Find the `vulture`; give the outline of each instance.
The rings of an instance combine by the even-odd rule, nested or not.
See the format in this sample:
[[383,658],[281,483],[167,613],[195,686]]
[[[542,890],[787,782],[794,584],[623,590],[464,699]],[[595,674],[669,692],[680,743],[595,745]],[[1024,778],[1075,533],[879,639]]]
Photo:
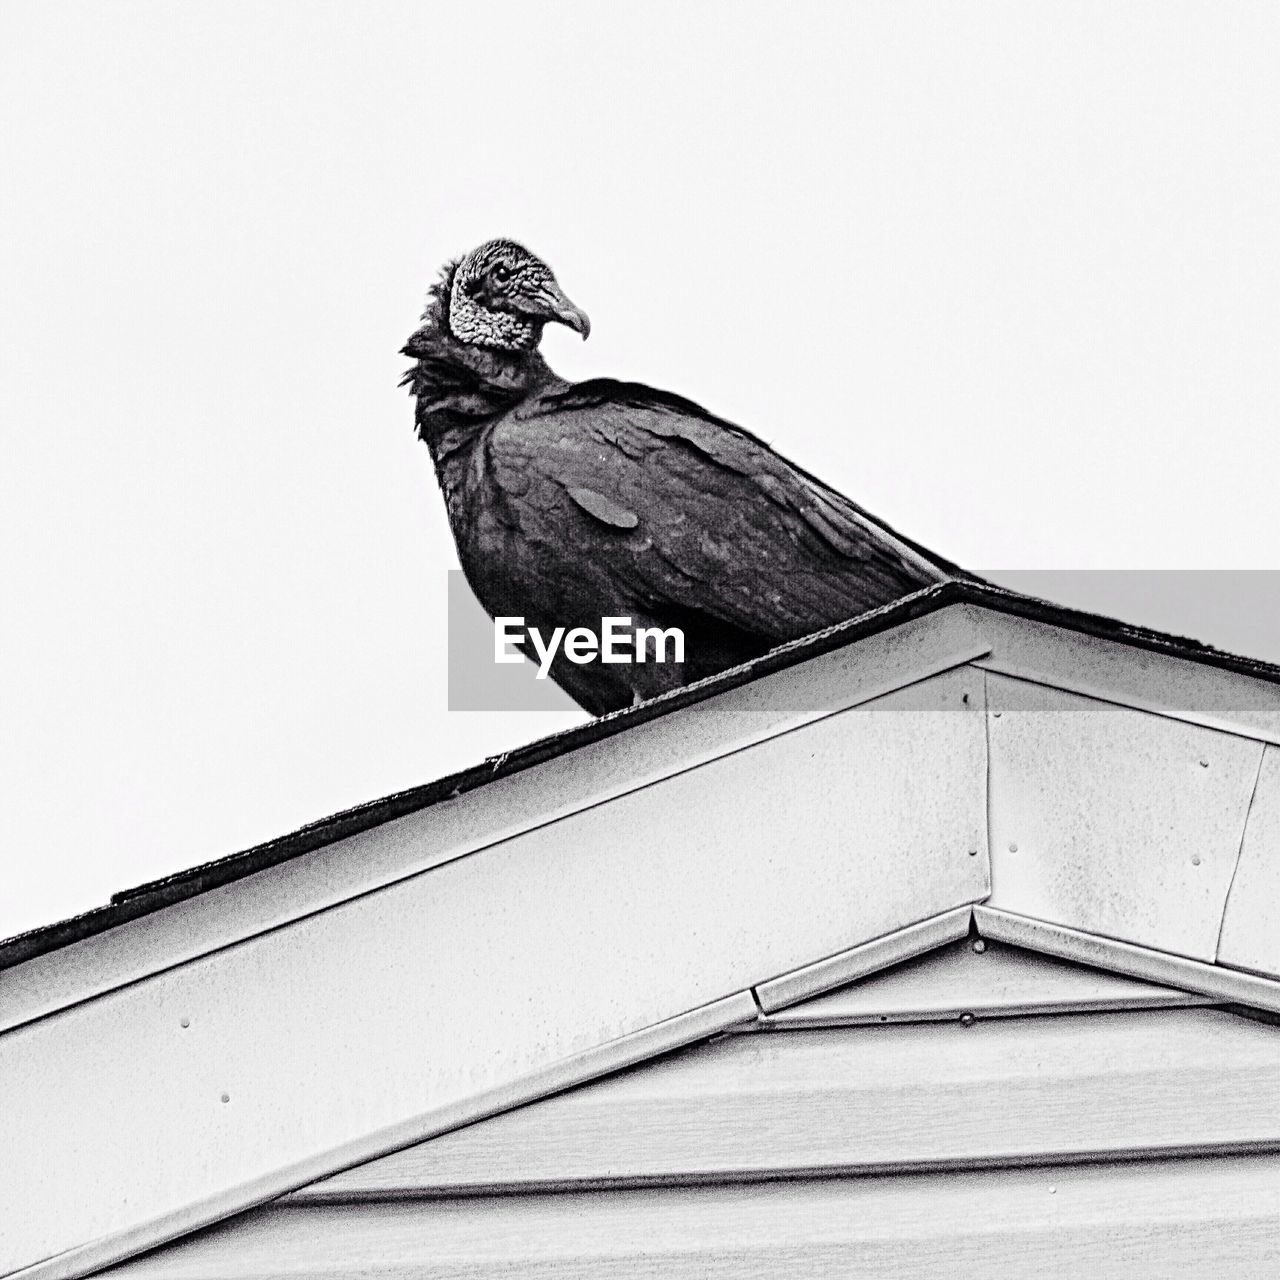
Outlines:
[[589,317],[565,295],[548,265],[519,244],[498,238],[446,265],[429,295],[422,323],[401,350],[415,362],[403,379],[415,400],[416,432],[430,451],[463,572],[490,617],[524,619],[525,636],[584,627],[599,636],[604,618],[628,618],[633,628],[681,631],[684,655],[655,641],[635,645],[632,661],[572,660],[562,645],[549,663],[549,675],[593,716],[619,710],[756,658],[776,646],[870,611],[930,585],[966,574],[903,536],[748,432],[678,395],[637,383],[600,377],[572,384],[554,374],[538,351],[545,324],[560,323],[588,338]]

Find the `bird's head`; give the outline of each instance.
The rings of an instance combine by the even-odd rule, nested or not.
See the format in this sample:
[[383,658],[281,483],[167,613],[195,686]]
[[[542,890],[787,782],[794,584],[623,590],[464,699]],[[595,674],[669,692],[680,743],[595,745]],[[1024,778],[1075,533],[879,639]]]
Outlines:
[[591,329],[588,316],[565,296],[549,267],[525,248],[509,240],[499,239],[486,242],[466,255],[455,268],[449,287],[448,322],[451,335],[462,343],[508,351],[531,351],[538,346],[545,323],[560,322],[587,338]]

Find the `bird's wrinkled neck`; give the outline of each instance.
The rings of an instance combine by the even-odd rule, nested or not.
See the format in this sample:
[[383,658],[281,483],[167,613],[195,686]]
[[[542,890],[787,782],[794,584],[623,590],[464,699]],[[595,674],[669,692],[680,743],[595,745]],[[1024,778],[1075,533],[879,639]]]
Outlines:
[[503,351],[461,343],[431,318],[407,343],[404,352],[418,360],[406,377],[417,403],[418,435],[432,447],[433,453],[446,442],[464,439],[514,406],[541,387],[555,381],[555,376],[537,351]]

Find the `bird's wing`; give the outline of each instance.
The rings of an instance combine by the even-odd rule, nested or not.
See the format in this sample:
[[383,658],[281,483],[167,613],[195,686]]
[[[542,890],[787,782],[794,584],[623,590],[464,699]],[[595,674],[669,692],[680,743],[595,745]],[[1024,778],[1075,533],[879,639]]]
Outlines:
[[710,414],[688,400],[638,384],[595,379],[541,396],[520,411],[496,458],[509,483],[545,512],[557,510],[573,521],[574,555],[609,577],[618,594],[659,617],[664,607],[693,610],[753,634],[779,640],[807,633],[877,607],[960,572],[901,537],[840,494],[780,456],[757,437]]

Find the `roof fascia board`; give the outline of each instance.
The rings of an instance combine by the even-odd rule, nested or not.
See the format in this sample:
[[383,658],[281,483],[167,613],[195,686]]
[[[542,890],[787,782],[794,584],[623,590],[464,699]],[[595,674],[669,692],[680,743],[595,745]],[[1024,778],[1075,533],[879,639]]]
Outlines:
[[[1052,604],[976,581],[952,580],[921,590],[890,605],[784,646],[742,666],[644,703],[531,743],[454,775],[327,817],[277,839],[112,896],[112,903],[0,943],[0,969],[9,968],[269,868],[300,857],[560,756],[760,680],[773,673],[940,611],[967,606],[971,618],[981,613],[989,631],[998,628],[1021,654],[1010,673],[1141,709],[1269,741],[1280,709],[1280,667],[1212,649],[1196,642]],[[1081,654],[1112,658],[1101,679],[1080,680],[1080,672],[1053,662],[1052,646],[1066,643],[1082,636]],[[1185,707],[1169,697],[1170,679],[1201,690],[1197,704]],[[1050,671],[1025,653],[1030,634],[1049,647]],[[1133,654],[1146,659],[1147,689],[1133,688]],[[1114,670],[1128,662],[1129,672]]]
[[1280,1013],[1280,982],[1221,966],[1093,934],[982,905],[975,905],[973,912],[976,928],[983,937],[1123,974],[1146,981],[1201,994],[1223,1001]]
[[1280,685],[1200,660],[1191,655],[1173,655],[1074,629],[1065,621],[1058,625],[994,607],[980,609],[979,627],[990,644],[990,654],[974,661],[984,669],[1264,742],[1280,744]]
[[971,662],[989,650],[972,607],[954,604],[684,708],[678,714],[659,717],[449,799],[223,885],[0,972],[0,1033],[331,907],[705,763]]
[[0,941],[0,969],[8,968],[255,873],[422,810],[654,720],[856,642],[969,600],[959,582],[944,582],[922,589],[888,605],[783,645],[747,663],[654,698],[527,743],[452,774],[332,814],[237,853],[223,856],[112,894],[109,902],[73,917],[35,928]]

